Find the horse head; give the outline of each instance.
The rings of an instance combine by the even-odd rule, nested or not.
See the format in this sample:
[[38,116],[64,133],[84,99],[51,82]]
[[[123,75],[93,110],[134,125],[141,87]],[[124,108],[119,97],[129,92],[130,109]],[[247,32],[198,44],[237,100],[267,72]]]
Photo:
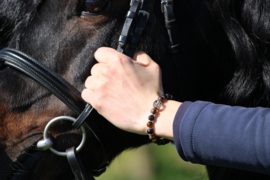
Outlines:
[[[45,0],[28,1],[18,0],[9,1],[3,0],[0,4],[0,47],[10,47],[21,51],[43,64],[71,84],[80,91],[84,88],[84,81],[90,74],[90,69],[96,62],[93,55],[96,49],[102,46],[117,47],[120,33],[125,20],[126,13],[130,7],[130,2],[117,0],[110,1],[102,0],[93,1],[77,0],[65,0],[61,1]],[[35,147],[38,140],[42,139],[42,133],[47,123],[55,117],[64,115],[74,117],[78,116],[50,92],[27,76],[9,67],[1,67],[0,74],[0,123],[1,130],[0,135],[1,155],[0,175],[1,179],[57,179],[61,178],[72,179],[73,175],[65,158],[57,156],[48,151],[37,151]],[[87,123],[93,130],[98,137],[100,143],[89,128],[85,127],[87,136],[85,145],[80,154],[83,158],[84,165],[89,172],[98,167],[104,162],[109,162],[118,154],[126,149],[140,146],[149,142],[147,137],[124,132],[116,128],[95,112],[88,117]],[[149,22],[140,44],[139,49],[143,50],[152,55],[156,61],[161,61],[166,55],[167,51],[164,46],[168,41],[165,35],[166,31],[160,9],[160,2],[150,2],[150,13]],[[64,121],[53,125],[48,132],[53,141],[53,147],[59,151],[64,151],[67,147],[78,146],[81,140],[81,131],[72,128],[71,123]],[[100,141],[104,147],[104,154],[101,146]]]

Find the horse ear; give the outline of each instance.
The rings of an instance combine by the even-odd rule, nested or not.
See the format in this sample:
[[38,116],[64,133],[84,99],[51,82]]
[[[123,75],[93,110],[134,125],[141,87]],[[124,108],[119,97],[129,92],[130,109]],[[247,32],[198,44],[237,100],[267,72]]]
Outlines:
[[17,35],[15,35],[15,31],[17,34],[21,32],[20,29],[22,29],[28,25],[35,15],[39,6],[42,2],[42,0],[24,1],[26,0],[12,0],[14,1],[6,0],[1,0],[0,3],[0,47],[5,47],[9,46],[9,45],[13,39],[16,39]]

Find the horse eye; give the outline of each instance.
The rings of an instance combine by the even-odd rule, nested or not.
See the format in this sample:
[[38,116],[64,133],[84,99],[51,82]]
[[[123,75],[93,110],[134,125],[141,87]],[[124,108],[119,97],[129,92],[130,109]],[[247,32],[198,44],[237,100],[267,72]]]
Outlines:
[[85,0],[84,6],[84,10],[90,13],[94,13],[94,14],[103,12],[108,7],[110,3],[110,0]]

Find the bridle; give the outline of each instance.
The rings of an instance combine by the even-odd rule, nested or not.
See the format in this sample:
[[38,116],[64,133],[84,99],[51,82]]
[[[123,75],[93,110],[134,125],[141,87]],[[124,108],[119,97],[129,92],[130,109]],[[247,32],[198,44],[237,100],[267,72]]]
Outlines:
[[[84,123],[85,120],[89,115],[93,109],[93,107],[82,100],[80,96],[80,92],[70,84],[59,76],[37,61],[23,53],[19,51],[10,48],[6,48],[0,51],[0,66],[8,66],[13,68],[25,74],[30,77],[36,81],[41,85],[50,91],[70,108],[75,114],[79,115],[77,119],[72,118],[64,116],[57,117],[57,120],[67,120],[74,119],[73,127],[77,128],[81,128],[82,124],[90,130],[100,145],[103,155],[103,161],[97,169],[92,172],[93,175],[97,176],[103,173],[106,169],[107,164],[105,157],[105,151],[104,147],[102,143],[96,134],[92,129],[86,122]],[[50,139],[45,138],[45,139],[40,141],[38,148],[43,150],[50,149],[54,154],[60,155],[50,148],[52,147],[52,143]],[[72,154],[71,152],[67,153],[70,157],[75,156],[76,150]],[[44,131],[45,134],[48,131]]]
[[[123,53],[132,58],[141,40],[141,37],[144,31],[150,16],[149,9],[150,0],[131,0],[130,6],[131,6],[126,16],[126,18],[121,34],[119,38],[119,43],[116,51]],[[165,19],[165,26],[167,29],[170,42],[170,45],[168,46],[169,50],[172,54],[177,53],[179,49],[179,42],[177,34],[177,27],[176,19],[174,15],[173,6],[173,0],[161,0],[161,10],[164,15]]]
[[[58,75],[34,59],[23,53],[17,50],[9,48],[0,50],[0,67],[5,66],[11,67],[28,76],[36,81],[51,92],[69,107],[72,111],[78,115],[78,119],[66,116],[62,116],[55,118],[48,123],[44,131],[44,139],[39,141],[37,144],[37,148],[45,150],[49,149],[54,153],[61,156],[66,156],[76,180],[87,180],[94,179],[93,177],[88,175],[84,168],[79,156],[78,151],[83,147],[85,140],[85,132],[84,127],[87,127],[92,133],[100,145],[103,155],[103,160],[100,166],[95,171],[94,169],[91,175],[98,176],[104,172],[109,162],[106,161],[105,154],[105,149],[103,144],[95,133],[85,121],[92,111],[93,107],[81,99],[80,92],[70,84]],[[130,9],[127,14],[126,18],[119,40],[119,44],[117,48],[118,51],[127,55],[132,58],[139,44],[145,28],[149,19],[149,8],[150,0],[131,0]],[[51,125],[60,120],[65,120],[72,121],[75,128],[82,130],[82,135],[83,139],[80,145],[75,150],[75,147],[68,148],[65,152],[59,152],[52,148],[53,143],[47,135],[48,130]],[[171,53],[177,53],[179,46],[177,36],[176,22],[173,11],[173,0],[162,0],[161,5],[165,18],[165,25],[168,31],[170,42],[169,48]]]

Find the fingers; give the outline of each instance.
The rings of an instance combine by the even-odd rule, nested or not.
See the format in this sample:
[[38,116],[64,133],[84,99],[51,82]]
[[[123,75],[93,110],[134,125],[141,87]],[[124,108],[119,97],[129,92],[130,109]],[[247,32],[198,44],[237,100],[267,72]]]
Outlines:
[[97,81],[97,77],[90,76],[86,79],[85,83],[85,87],[90,90],[95,91],[96,84],[98,80]]
[[140,51],[136,53],[135,53],[133,57],[134,60],[140,64],[144,66],[148,66],[150,63],[155,62],[151,59],[152,58],[148,56],[145,52]]
[[98,63],[94,65],[91,70],[91,75],[93,76],[97,76],[97,77],[101,75],[107,75],[108,73],[108,68],[106,64],[104,64]]
[[106,89],[108,85],[108,81],[105,80],[107,79],[102,79],[98,77],[93,76],[89,76],[86,81],[85,83],[85,87],[87,87],[82,91],[81,96],[85,101],[89,103],[97,110],[98,110],[101,108],[100,101],[100,97],[102,97],[102,95],[106,94]]
[[[101,63],[105,63],[105,64],[109,62],[115,61],[119,61],[128,59],[132,60],[130,58],[121,53],[120,53],[114,49],[106,47],[101,47],[103,48],[99,48],[95,53],[95,55],[94,55],[96,60]],[[151,62],[155,62],[144,52],[141,51],[134,54],[133,59],[140,64],[144,66],[148,66]]]
[[100,48],[95,52],[94,56],[97,61],[101,63],[105,63],[105,64],[111,61],[117,60],[122,59],[120,58],[124,55],[114,49],[106,47],[102,47]]
[[92,104],[93,99],[91,98],[94,97],[94,91],[93,91],[89,89],[84,89],[81,94],[81,97],[87,102],[91,104]]

